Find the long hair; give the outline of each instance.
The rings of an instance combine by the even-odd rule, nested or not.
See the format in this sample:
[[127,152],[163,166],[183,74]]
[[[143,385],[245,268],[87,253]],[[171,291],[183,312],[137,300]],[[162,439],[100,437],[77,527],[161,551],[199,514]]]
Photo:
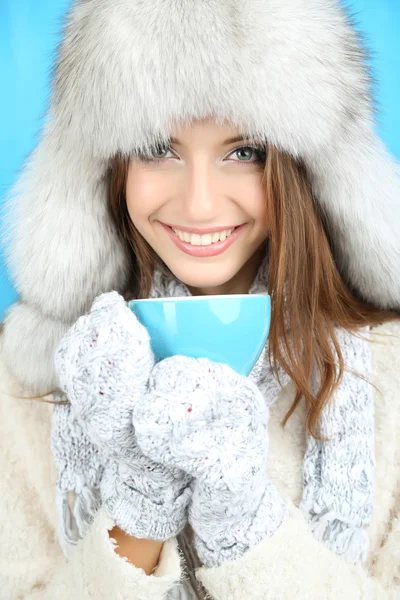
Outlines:
[[[269,237],[268,242],[269,261],[268,287],[273,307],[269,338],[269,361],[275,376],[279,378],[279,366],[283,369],[293,381],[296,387],[295,399],[283,422],[284,426],[303,397],[306,403],[306,426],[308,433],[321,440],[317,426],[320,414],[339,384],[346,367],[334,329],[335,325],[354,332],[368,325],[376,325],[400,318],[396,312],[382,310],[363,301],[345,283],[335,263],[324,221],[316,203],[304,164],[273,147],[269,147],[262,180],[267,204]],[[126,185],[130,159],[117,154],[110,164],[108,201],[110,214],[130,253],[132,269],[131,288],[126,290],[125,299],[148,298],[157,256],[132,223],[126,205]],[[311,389],[311,374],[315,367],[319,375],[320,387],[315,395]]]

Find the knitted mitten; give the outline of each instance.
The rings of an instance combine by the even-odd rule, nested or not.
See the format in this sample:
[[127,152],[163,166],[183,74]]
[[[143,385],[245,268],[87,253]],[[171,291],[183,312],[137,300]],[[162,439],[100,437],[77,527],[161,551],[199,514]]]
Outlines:
[[132,412],[135,405],[142,402],[154,359],[147,331],[138,321],[122,297],[115,291],[96,297],[89,315],[81,316],[63,338],[57,351],[55,361],[60,386],[71,402],[71,408],[85,433],[101,452],[106,465],[100,488],[102,500],[106,510],[121,529],[132,536],[164,540],[173,537],[182,530],[187,520],[186,509],[191,495],[190,476],[176,468],[167,468],[144,456],[136,442],[132,421]]
[[280,525],[286,512],[286,506],[269,480],[266,470],[268,443],[267,429],[268,409],[264,400],[254,383],[223,364],[217,364],[205,359],[195,359],[177,356],[161,361],[153,370],[144,402],[135,405],[133,419],[138,443],[146,455],[164,465],[181,469],[194,477],[192,501],[189,508],[189,521],[193,529],[196,549],[201,560],[208,566],[216,566],[227,560],[232,560],[240,556],[264,538],[273,535]]
[[[338,554],[351,564],[366,560],[368,551],[368,534],[363,528],[370,523],[373,511],[375,457],[374,448],[375,441],[374,430],[374,405],[371,384],[349,371],[345,371],[341,383],[329,403],[322,412],[319,422],[321,435],[329,437],[331,441],[319,441],[312,437],[308,438],[304,464],[304,485],[303,496],[300,506],[305,515],[316,538]],[[370,374],[370,343],[340,328],[336,332],[346,367],[364,376]],[[313,387],[317,389],[318,379],[314,376]]]

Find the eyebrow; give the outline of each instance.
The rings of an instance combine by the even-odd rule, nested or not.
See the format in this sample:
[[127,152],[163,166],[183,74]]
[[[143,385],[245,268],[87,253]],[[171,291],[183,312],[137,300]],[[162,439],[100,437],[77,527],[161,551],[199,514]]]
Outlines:
[[[246,138],[242,136],[237,136],[235,137],[229,138],[223,142],[223,145],[227,145],[241,141],[243,141],[248,138]],[[181,145],[183,144],[176,138],[172,137],[169,139],[170,143]]]

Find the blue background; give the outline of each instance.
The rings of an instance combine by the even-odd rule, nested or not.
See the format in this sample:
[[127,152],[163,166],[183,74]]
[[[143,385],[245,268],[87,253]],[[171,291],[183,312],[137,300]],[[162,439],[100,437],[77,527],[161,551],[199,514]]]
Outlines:
[[[71,0],[0,0],[0,78],[2,91],[0,98],[0,214],[6,191],[16,178],[26,156],[36,144],[48,100],[48,87],[54,56],[54,50],[60,34],[62,17]],[[374,77],[377,83],[375,94],[378,105],[379,133],[393,153],[400,158],[400,0],[348,0],[347,4],[353,13],[359,27],[365,36],[370,51]],[[8,307],[17,299],[17,295],[7,275],[4,263],[4,249],[0,242],[0,323]]]

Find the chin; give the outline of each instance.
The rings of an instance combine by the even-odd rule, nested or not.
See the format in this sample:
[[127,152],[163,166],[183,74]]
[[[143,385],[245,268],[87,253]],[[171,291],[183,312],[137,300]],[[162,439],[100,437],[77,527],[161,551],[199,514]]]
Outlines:
[[195,288],[205,289],[206,288],[216,288],[225,284],[231,280],[237,273],[239,269],[235,269],[233,265],[227,265],[224,269],[224,265],[217,265],[213,264],[207,265],[203,264],[199,265],[186,265],[180,264],[168,265],[174,276],[187,286]]

